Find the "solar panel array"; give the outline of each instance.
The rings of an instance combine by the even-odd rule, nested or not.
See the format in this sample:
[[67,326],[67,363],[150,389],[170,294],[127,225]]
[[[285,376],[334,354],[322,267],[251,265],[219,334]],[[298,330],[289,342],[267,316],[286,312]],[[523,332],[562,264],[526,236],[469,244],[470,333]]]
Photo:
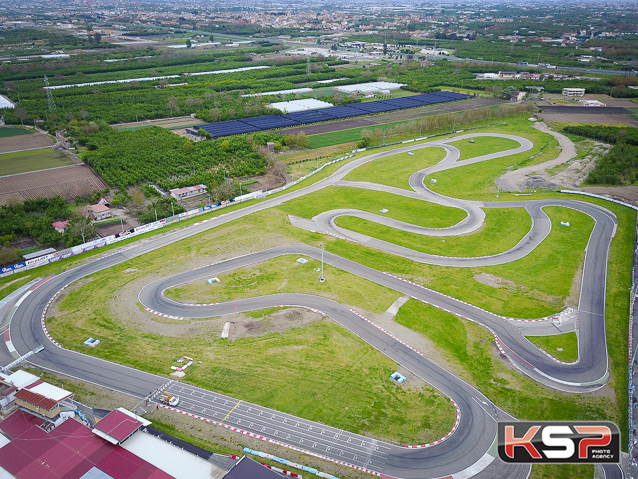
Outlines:
[[269,115],[238,120],[206,124],[194,125],[194,129],[203,129],[211,134],[215,138],[280,128],[291,127],[338,119],[342,119],[366,115],[373,113],[386,112],[460,100],[470,98],[470,95],[451,92],[435,92],[391,99],[368,102],[290,113],[282,116],[278,115]]

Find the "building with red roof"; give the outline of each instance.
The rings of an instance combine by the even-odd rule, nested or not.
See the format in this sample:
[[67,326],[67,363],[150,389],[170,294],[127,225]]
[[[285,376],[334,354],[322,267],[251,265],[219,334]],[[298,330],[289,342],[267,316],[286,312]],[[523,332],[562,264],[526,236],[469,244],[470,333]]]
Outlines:
[[60,419],[60,404],[63,400],[73,398],[73,393],[42,381],[38,381],[22,388],[15,395],[16,403],[18,406],[44,418],[54,421]]
[[91,217],[96,221],[100,221],[110,217],[114,215],[112,215],[109,207],[103,204],[98,203],[94,205],[89,206],[89,210],[88,212]]
[[[57,427],[47,432],[42,427],[43,419],[23,411],[19,410],[0,423],[0,428],[3,432],[0,450],[0,467],[18,479],[43,479],[54,478],[79,479],[83,477],[109,477],[113,479],[168,479],[173,477],[144,460],[119,446],[114,445],[92,433],[90,429],[79,422],[71,419],[65,421]],[[2,474],[0,470],[0,476],[8,477]]]
[[50,224],[55,228],[55,230],[60,233],[63,234],[65,233],[68,226],[69,226],[69,222],[67,221],[57,221]]
[[205,185],[199,184],[201,185],[197,185],[188,187],[173,189],[169,190],[171,196],[177,199],[182,199],[206,193],[207,191]]
[[117,445],[122,443],[142,426],[149,426],[151,422],[120,408],[113,411],[97,423],[92,432],[112,443]]

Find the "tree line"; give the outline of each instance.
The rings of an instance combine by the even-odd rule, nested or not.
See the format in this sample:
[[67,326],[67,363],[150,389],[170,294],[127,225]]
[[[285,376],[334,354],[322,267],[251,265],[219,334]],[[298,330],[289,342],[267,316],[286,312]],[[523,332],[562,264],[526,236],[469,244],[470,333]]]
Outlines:
[[595,168],[585,180],[585,184],[594,185],[633,185],[638,184],[638,128],[594,125],[569,125],[562,130],[567,133],[582,136],[614,145],[605,156],[600,159]]

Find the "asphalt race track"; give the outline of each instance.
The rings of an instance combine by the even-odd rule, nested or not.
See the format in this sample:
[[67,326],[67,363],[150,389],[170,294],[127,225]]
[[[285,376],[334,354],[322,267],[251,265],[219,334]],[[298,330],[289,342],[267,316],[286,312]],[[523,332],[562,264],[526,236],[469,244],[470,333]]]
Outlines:
[[[21,298],[10,328],[11,341],[21,355],[43,344],[45,349],[28,360],[38,366],[142,398],[155,396],[158,389],[172,391],[183,399],[178,410],[335,461],[342,462],[387,477],[414,479],[446,477],[523,478],[529,474],[530,466],[505,464],[495,458],[496,420],[512,419],[477,390],[368,321],[356,312],[325,298],[301,294],[283,294],[245,299],[213,305],[184,305],[167,299],[162,292],[173,286],[286,254],[304,255],[319,258],[321,251],[306,245],[279,246],[159,280],[145,286],[139,293],[139,301],[149,309],[176,317],[204,318],[278,306],[300,306],[321,311],[393,360],[410,370],[450,398],[458,408],[458,422],[451,434],[438,443],[417,448],[400,447],[353,434],[181,383],[169,382],[165,378],[61,348],[48,339],[40,321],[49,302],[62,288],[81,278],[233,220],[335,184],[353,187],[377,189],[464,209],[467,217],[451,228],[434,231],[353,210],[325,212],[314,219],[316,230],[333,234],[420,262],[461,267],[507,263],[524,257],[543,241],[552,227],[542,208],[555,205],[577,209],[593,217],[596,222],[587,246],[578,313],[579,361],[571,364],[560,363],[533,346],[515,326],[514,322],[457,300],[327,252],[323,255],[326,263],[482,324],[490,330],[512,364],[530,377],[554,388],[572,392],[585,392],[601,388],[609,378],[604,318],[606,268],[610,243],[617,225],[615,216],[605,208],[575,200],[551,200],[487,203],[470,202],[442,196],[427,189],[422,180],[431,173],[530,150],[533,145],[526,139],[504,134],[482,134],[512,139],[521,147],[459,162],[459,150],[446,143],[482,135],[470,134],[423,144],[414,144],[393,150],[374,154],[352,161],[327,178],[305,188],[249,206],[143,242],[139,242],[105,257],[93,260],[36,285]],[[479,228],[485,216],[482,208],[525,207],[533,219],[531,231],[511,250],[482,258],[451,258],[424,254],[338,228],[333,219],[344,214],[355,215],[400,229],[435,235],[465,234]],[[383,157],[427,147],[444,147],[447,152],[445,159],[435,166],[415,173],[409,180],[414,193],[380,185],[341,181],[349,171],[367,162]],[[622,477],[622,471],[617,466],[605,466],[606,477]]]

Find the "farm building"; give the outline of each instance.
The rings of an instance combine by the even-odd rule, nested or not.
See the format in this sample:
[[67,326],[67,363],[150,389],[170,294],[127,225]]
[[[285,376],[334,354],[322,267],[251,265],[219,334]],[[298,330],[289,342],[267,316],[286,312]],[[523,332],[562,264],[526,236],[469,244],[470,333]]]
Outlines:
[[585,106],[590,107],[595,107],[606,106],[606,104],[596,99],[583,99],[579,101]]
[[511,94],[510,100],[513,102],[519,102],[523,101],[524,97],[526,96],[526,92],[518,91]]
[[68,226],[69,226],[69,222],[67,221],[57,221],[50,224],[55,228],[55,230],[60,233],[63,234],[65,233]]
[[585,89],[583,88],[563,88],[562,93],[563,96],[568,97],[583,97],[585,93]]
[[406,85],[402,83],[389,82],[381,81],[379,82],[371,82],[358,84],[337,86],[336,85],[335,89],[343,93],[348,94],[355,92],[362,94],[369,93],[378,93],[382,90],[396,90],[400,89],[400,87]]
[[169,190],[171,196],[177,199],[182,199],[202,194],[206,193],[206,186],[201,184],[197,185],[188,187],[173,189]]
[[279,110],[285,113],[289,113],[319,109],[332,107],[334,105],[328,102],[317,100],[313,98],[296,100],[285,102],[276,102],[267,106]]
[[105,205],[97,203],[99,204],[89,206],[89,215],[96,221],[100,221],[108,218],[112,216],[110,208]]

